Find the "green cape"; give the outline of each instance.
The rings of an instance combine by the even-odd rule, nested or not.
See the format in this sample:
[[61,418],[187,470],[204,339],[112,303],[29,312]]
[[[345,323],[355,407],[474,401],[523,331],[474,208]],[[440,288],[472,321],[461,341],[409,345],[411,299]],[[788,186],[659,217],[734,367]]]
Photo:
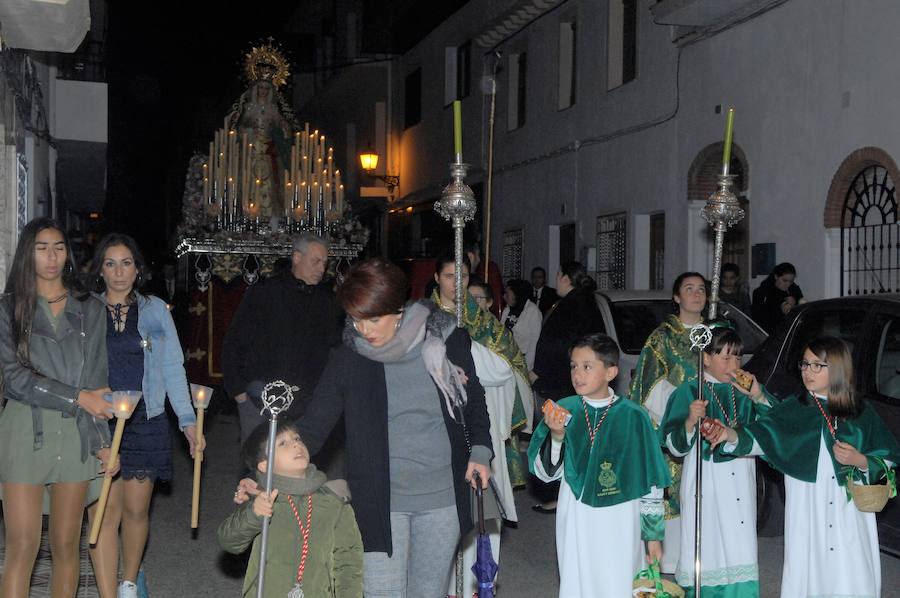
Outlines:
[[[767,411],[769,407],[763,404],[754,403],[750,397],[734,389],[730,383],[713,383],[711,392],[710,385],[704,384],[703,398],[708,401],[706,413],[708,418],[716,418],[723,422],[735,421],[740,425],[745,425],[755,420],[759,413]],[[659,438],[662,446],[666,446],[666,439],[671,434],[673,446],[681,453],[687,453],[694,444],[694,438],[689,439],[683,424],[688,417],[690,404],[697,398],[697,383],[695,379],[681,384],[671,395],[662,421],[659,428]],[[727,461],[733,459],[732,455],[710,450],[709,443],[703,439],[703,458],[709,461],[711,453],[714,462]],[[728,418],[724,416],[720,404],[727,410]],[[737,409],[736,420],[733,411],[735,405]],[[770,402],[775,403],[774,398],[769,398]],[[732,405],[732,391],[735,401]],[[764,394],[770,397],[766,391],[762,389]]]
[[[804,482],[812,483],[816,481],[820,439],[824,437],[838,483],[845,486],[849,475],[863,479],[855,473],[853,467],[840,464],[834,459],[832,438],[821,413],[812,398],[804,405],[797,396],[791,396],[775,406],[766,414],[744,428],[738,428],[739,441],[735,454],[749,454],[755,440],[764,452],[764,458],[774,467],[783,473]],[[868,457],[870,483],[880,480],[887,474],[880,462],[872,457],[879,457],[895,464],[900,463],[900,447],[892,433],[887,429],[881,419],[870,405],[865,404],[861,415],[853,419],[839,418],[836,435],[838,440],[848,443]]]
[[[649,416],[642,408],[630,401],[619,398],[607,407],[594,408],[584,402],[580,396],[570,396],[558,402],[573,416],[565,429],[562,457],[565,479],[573,493],[583,503],[593,507],[608,507],[646,496],[652,487],[665,488],[671,481],[667,467]],[[542,420],[535,430],[528,451],[529,467],[534,473],[534,461],[539,455],[544,456],[543,446],[550,443],[549,429]],[[591,424],[596,424],[607,409],[610,410],[599,429],[592,447],[584,412],[586,408]]]

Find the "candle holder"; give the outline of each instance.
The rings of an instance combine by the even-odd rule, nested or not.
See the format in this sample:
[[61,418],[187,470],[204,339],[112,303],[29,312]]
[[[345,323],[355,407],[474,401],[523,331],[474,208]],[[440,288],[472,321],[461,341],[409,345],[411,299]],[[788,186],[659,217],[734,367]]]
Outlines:
[[724,236],[727,229],[742,220],[745,214],[736,196],[730,189],[736,176],[728,173],[728,165],[725,163],[722,174],[717,175],[718,183],[718,188],[708,199],[701,213],[702,217],[715,229],[714,261],[710,296],[709,319],[714,320],[717,314],[718,295],[720,283],[720,273],[722,265],[722,259]]
[[99,534],[112,482],[112,476],[111,471],[117,459],[126,420],[130,418],[142,395],[142,391],[134,390],[124,390],[107,393],[107,400],[111,402],[113,413],[117,420],[116,426],[111,445],[109,457],[106,463],[102,488],[90,535],[90,544],[96,544]]
[[203,435],[204,415],[213,393],[213,388],[191,382],[190,387],[193,405],[197,411],[197,419],[195,429],[195,444],[192,497],[191,508],[191,529],[197,529],[199,525],[199,505],[201,474],[201,466],[203,454],[200,448]]
[[456,161],[450,164],[451,181],[442,192],[441,199],[435,203],[435,210],[443,217],[450,222],[454,230],[455,276],[456,296],[455,294],[457,326],[462,328],[465,290],[462,286],[463,231],[466,222],[473,220],[477,207],[472,189],[464,181],[469,165],[462,163],[461,155],[457,154]]

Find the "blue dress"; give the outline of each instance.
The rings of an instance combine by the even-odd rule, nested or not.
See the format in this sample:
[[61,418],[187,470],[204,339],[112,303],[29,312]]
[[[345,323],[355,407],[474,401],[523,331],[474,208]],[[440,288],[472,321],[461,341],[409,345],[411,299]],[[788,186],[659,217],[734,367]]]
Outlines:
[[[126,422],[120,448],[121,475],[123,479],[148,479],[152,481],[168,481],[172,479],[171,443],[168,418],[165,412],[148,420],[143,397],[137,405],[133,414]],[[109,371],[109,385],[112,390],[141,390],[144,372],[144,350],[138,329],[139,309],[135,302],[127,308],[124,330],[116,331],[114,309],[107,308],[107,348]],[[117,422],[113,418],[109,423],[112,433]]]

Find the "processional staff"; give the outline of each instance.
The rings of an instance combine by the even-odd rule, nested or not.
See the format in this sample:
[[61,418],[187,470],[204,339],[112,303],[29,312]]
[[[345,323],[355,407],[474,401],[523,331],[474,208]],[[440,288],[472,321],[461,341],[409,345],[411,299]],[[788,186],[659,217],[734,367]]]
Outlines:
[[[263,408],[260,415],[268,412],[269,422],[269,433],[267,441],[266,457],[267,461],[265,489],[266,494],[270,497],[273,487],[273,474],[275,467],[275,447],[277,432],[277,422],[278,416],[289,408],[293,401],[293,391],[299,390],[297,386],[292,386],[281,380],[277,380],[266,384],[262,392]],[[257,598],[264,598],[265,569],[267,557],[267,546],[270,517],[264,517],[262,523],[260,552],[257,583]],[[288,598],[303,598],[304,594],[301,586],[297,585],[288,593]]]
[[[718,188],[708,199],[700,215],[715,229],[715,240],[712,278],[709,306],[709,320],[713,320],[717,317],[721,267],[725,232],[745,216],[731,187],[735,175],[729,173],[733,134],[734,109],[730,108],[727,115],[723,154],[722,172],[718,176]],[[697,475],[695,493],[695,538],[694,579],[695,597],[700,598],[701,572],[701,529],[702,465],[703,464],[701,425],[704,418],[700,418],[696,424],[695,437]],[[703,349],[711,340],[710,328],[702,324],[693,328],[691,332],[692,349],[698,347],[698,400],[703,400]]]

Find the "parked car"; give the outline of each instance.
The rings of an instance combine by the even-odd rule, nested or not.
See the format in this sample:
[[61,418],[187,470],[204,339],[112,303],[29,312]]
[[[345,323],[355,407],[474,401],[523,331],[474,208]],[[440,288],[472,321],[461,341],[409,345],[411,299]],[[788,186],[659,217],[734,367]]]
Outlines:
[[[797,365],[802,355],[802,347],[814,337],[825,334],[842,338],[851,347],[857,391],[873,406],[891,431],[900,439],[900,294],[879,294],[815,301],[797,306],[758,350],[745,367],[779,399],[804,391]],[[758,492],[758,508],[761,526],[770,528],[780,526],[783,515],[783,480],[766,466],[765,485]],[[900,504],[893,499],[877,517],[881,550],[900,556]]]
[[[605,328],[604,332],[616,340],[621,350],[619,374],[614,383],[617,394],[627,394],[638,357],[649,335],[674,310],[671,294],[665,291],[597,291],[596,295],[597,303],[602,315]],[[744,343],[745,361],[749,358],[768,336],[748,315],[726,302],[719,302],[718,315],[726,318],[733,322]]]

